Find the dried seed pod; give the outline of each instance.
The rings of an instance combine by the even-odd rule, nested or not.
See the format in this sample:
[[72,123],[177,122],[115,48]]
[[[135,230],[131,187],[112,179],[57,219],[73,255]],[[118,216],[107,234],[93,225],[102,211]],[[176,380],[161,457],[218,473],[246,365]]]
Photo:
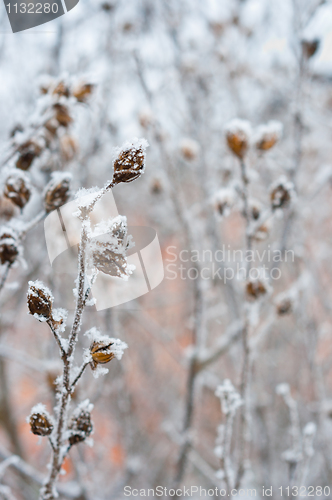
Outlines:
[[70,115],[68,107],[62,104],[58,103],[57,103],[53,105],[53,109],[55,110],[55,117],[59,124],[63,126],[64,127],[68,127],[68,126],[73,120],[71,116]]
[[91,242],[91,250],[93,265],[100,271],[111,276],[115,276],[120,278],[127,279],[132,272],[132,267],[127,263],[126,252],[132,246],[131,237],[127,237],[127,222],[125,217],[119,216],[107,223],[101,223],[96,225]]
[[270,195],[272,210],[275,210],[279,208],[285,208],[290,203],[293,196],[294,191],[293,184],[282,177],[275,185],[272,189]]
[[78,146],[76,141],[72,136],[68,135],[65,135],[61,137],[60,141],[60,145],[61,153],[65,161],[71,161],[74,157],[78,149]]
[[314,56],[314,55],[317,51],[320,45],[320,41],[319,39],[315,39],[310,41],[308,40],[302,40],[302,42],[301,42],[303,54],[306,59],[308,59]]
[[254,220],[258,220],[261,214],[262,208],[262,207],[261,203],[257,200],[253,199],[254,200],[250,200],[250,207],[251,215]]
[[251,126],[248,121],[237,119],[233,119],[226,127],[226,139],[228,146],[231,150],[239,159],[243,159],[249,147],[251,134]]
[[29,287],[27,295],[27,303],[30,314],[34,316],[37,315],[40,321],[51,320],[52,316],[53,296],[50,290],[41,282],[37,280],[38,281],[29,281]]
[[222,217],[227,217],[230,213],[233,206],[235,202],[235,195],[236,197],[235,191],[231,188],[222,188],[214,195],[213,200],[213,205],[218,215]]
[[52,93],[54,95],[56,95],[60,97],[62,97],[60,96],[69,97],[70,94],[69,89],[65,84],[63,81],[60,81],[55,87]]
[[4,195],[20,208],[22,209],[26,204],[29,201],[31,193],[30,188],[30,184],[29,180],[26,175],[23,174],[23,172],[17,172],[10,174],[6,181],[4,191]]
[[1,264],[7,264],[12,265],[15,261],[19,254],[19,245],[16,233],[9,227],[3,227],[0,234],[0,260]]
[[124,182],[131,182],[139,177],[143,174],[145,167],[145,151],[148,144],[145,139],[134,139],[132,143],[125,143],[117,152],[117,157],[114,162],[114,169],[113,182],[116,184]]
[[81,83],[81,84],[75,87],[73,91],[73,95],[78,101],[82,103],[86,102],[91,95],[94,89],[94,85],[90,83]]
[[67,172],[54,172],[50,181],[45,188],[44,193],[45,211],[50,212],[60,207],[68,201],[70,194],[70,182],[72,178],[71,174]]
[[268,289],[266,285],[263,281],[259,280],[252,280],[247,282],[246,287],[246,291],[248,298],[250,298],[256,300],[267,293]]
[[38,143],[34,140],[30,140],[18,147],[19,156],[16,162],[16,167],[21,170],[28,170],[32,163],[34,159],[40,155],[43,149],[42,145]]
[[86,405],[81,404],[74,413],[68,426],[68,429],[70,433],[69,442],[71,446],[84,441],[91,433],[93,429],[91,418],[90,407],[93,405],[85,404]]
[[29,420],[30,428],[32,433],[39,436],[48,436],[52,433],[54,426],[52,420],[50,416],[44,409],[43,405],[39,405],[33,408]]
[[94,369],[100,364],[105,364],[112,360],[115,356],[113,350],[111,349],[114,343],[112,341],[108,342],[98,342],[94,341],[90,347],[90,352],[92,360],[91,365],[92,369]]
[[180,145],[180,149],[181,153],[186,160],[191,161],[195,160],[197,157],[199,153],[200,148],[198,143],[190,138],[186,138],[181,141]]
[[291,299],[288,297],[280,300],[276,305],[277,314],[281,316],[288,314],[292,311],[293,304]]
[[279,140],[282,134],[282,125],[280,122],[272,121],[265,125],[261,125],[257,130],[256,135],[256,141],[255,139],[256,148],[262,151],[266,151],[272,148]]
[[163,187],[161,181],[159,179],[155,179],[152,181],[151,188],[151,193],[156,195],[161,193],[163,189]]

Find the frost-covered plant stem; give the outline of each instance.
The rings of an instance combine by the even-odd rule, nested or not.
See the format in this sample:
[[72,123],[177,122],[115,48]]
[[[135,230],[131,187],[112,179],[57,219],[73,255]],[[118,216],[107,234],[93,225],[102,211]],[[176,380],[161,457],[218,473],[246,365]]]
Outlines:
[[[240,394],[244,404],[240,412],[239,441],[239,464],[235,483],[235,487],[239,488],[244,472],[244,463],[247,451],[246,448],[246,428],[248,421],[248,414],[249,410],[248,405],[248,397],[250,378],[250,359],[249,330],[248,308],[251,305],[245,300],[244,307],[244,324],[242,332],[243,360],[240,388]],[[249,206],[248,183],[249,183],[245,161],[241,160],[240,162],[241,170],[243,209],[243,214],[245,219],[246,245],[246,250],[248,253],[252,248],[252,235],[250,232],[251,217],[250,216]],[[247,271],[250,272],[250,260],[247,263]]]
[[[75,315],[69,339],[67,352],[62,347],[61,351],[63,363],[63,373],[60,403],[56,426],[55,442],[53,442],[53,454],[49,476],[40,496],[41,500],[52,500],[54,497],[54,487],[62,465],[65,455],[62,451],[63,443],[63,436],[66,429],[66,419],[67,409],[70,402],[72,390],[75,384],[70,385],[71,366],[77,340],[77,335],[81,325],[82,316],[86,300],[86,295],[84,290],[85,278],[85,257],[87,241],[87,232],[86,221],[83,221],[81,235],[79,256],[78,285]],[[75,383],[82,374],[84,370],[80,370],[79,376],[75,378]]]

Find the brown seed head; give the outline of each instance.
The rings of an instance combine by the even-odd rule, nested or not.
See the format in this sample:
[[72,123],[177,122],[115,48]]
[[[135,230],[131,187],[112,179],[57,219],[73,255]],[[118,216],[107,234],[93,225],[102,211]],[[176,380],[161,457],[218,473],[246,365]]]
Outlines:
[[284,298],[278,302],[276,306],[277,312],[278,315],[282,316],[288,314],[292,311],[292,302],[290,298]]
[[306,40],[302,40],[301,45],[302,43],[302,48],[303,54],[306,59],[308,59],[314,56],[314,55],[317,51],[320,45],[320,41],[319,39],[315,39],[310,41]]
[[93,427],[91,419],[91,415],[89,410],[83,408],[75,414],[74,414],[68,427],[70,431],[70,435],[69,440],[70,445],[73,445],[83,441],[92,433]]
[[20,208],[22,209],[30,199],[31,192],[27,177],[22,172],[23,176],[18,173],[12,173],[7,179],[5,185],[4,191],[4,195]]
[[244,120],[234,119],[227,125],[226,130],[226,139],[228,146],[231,150],[239,159],[243,159],[249,147],[250,141],[251,131],[251,127],[250,123]]
[[136,140],[131,144],[126,144],[119,150],[118,155],[114,163],[114,168],[113,183],[118,184],[124,182],[131,182],[140,177],[144,171],[145,165],[145,150],[148,144],[146,140]]
[[45,211],[50,212],[60,207],[68,201],[70,194],[70,186],[71,174],[64,172],[57,172],[53,174],[51,181],[50,181],[45,188],[44,193]]
[[34,282],[30,281],[27,296],[27,302],[30,315],[35,315],[40,316],[44,319],[49,320],[52,318],[52,313],[53,297],[50,291],[42,282],[38,281]]
[[270,197],[272,209],[275,210],[279,208],[285,208],[290,203],[292,195],[292,186],[288,183],[284,182],[280,182],[272,189]]
[[254,280],[256,281],[249,281],[246,286],[246,291],[248,298],[250,298],[255,300],[259,298],[267,293],[267,288],[263,282],[259,280]]
[[58,103],[57,103],[53,105],[53,109],[55,110],[55,117],[59,124],[63,126],[64,127],[68,127],[68,126],[73,120],[71,116],[70,115],[68,107],[62,104]]
[[31,432],[36,435],[41,436],[49,436],[52,432],[54,427],[47,413],[39,411],[31,414],[29,420]]
[[70,94],[69,89],[65,84],[63,81],[62,81],[57,84],[52,93],[54,95],[61,97],[61,96],[68,97],[69,97]]
[[90,348],[90,353],[92,358],[91,365],[92,369],[94,369],[100,364],[105,364],[112,360],[115,356],[114,351],[113,353],[111,349],[113,342],[108,343],[102,342],[98,342],[94,341]]
[[18,147],[19,156],[16,162],[16,168],[26,171],[25,170],[29,169],[34,159],[40,155],[42,151],[43,147],[34,140],[30,140]]
[[15,233],[9,228],[4,227],[0,235],[0,261],[2,265],[6,263],[10,265],[14,263],[19,254],[19,248],[17,239]]
[[73,91],[73,95],[78,101],[82,103],[86,102],[91,95],[94,89],[94,85],[89,83],[83,83],[75,87]]

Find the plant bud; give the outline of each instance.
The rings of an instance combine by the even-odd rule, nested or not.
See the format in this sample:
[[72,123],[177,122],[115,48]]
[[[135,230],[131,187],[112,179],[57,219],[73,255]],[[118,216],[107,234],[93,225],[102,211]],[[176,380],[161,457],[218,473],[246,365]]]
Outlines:
[[42,146],[33,140],[29,140],[18,148],[19,153],[19,157],[16,162],[16,167],[21,170],[28,170],[32,163],[34,159],[40,155],[42,151]]
[[9,265],[13,264],[19,254],[19,248],[17,239],[16,235],[10,227],[4,227],[0,234],[0,260],[1,264],[9,264]]
[[253,281],[249,281],[246,285],[246,291],[248,298],[254,299],[255,300],[266,294],[268,290],[266,285],[260,280],[251,280]]
[[70,434],[69,441],[70,445],[73,445],[83,441],[92,433],[93,427],[91,419],[91,415],[89,409],[89,405],[79,407],[75,412],[68,427]]
[[94,370],[98,364],[105,364],[112,360],[116,356],[111,348],[113,346],[113,342],[93,342],[90,348],[90,352],[92,359],[91,366]]
[[181,141],[180,147],[181,153],[186,160],[192,161],[196,159],[199,153],[200,148],[199,144],[195,141],[189,138],[186,138]]
[[290,298],[284,298],[277,303],[276,308],[277,310],[277,314],[281,316],[289,314],[292,310],[292,302]]
[[68,88],[63,81],[60,81],[56,86],[53,91],[52,94],[61,97],[61,96],[68,97],[69,97],[69,90]]
[[72,178],[71,174],[67,172],[55,172],[52,174],[52,178],[45,188],[44,193],[45,209],[48,213],[62,206],[68,201],[70,193],[69,191],[71,178]]
[[71,116],[70,115],[68,107],[62,104],[57,103],[53,105],[53,109],[55,110],[55,117],[59,124],[63,126],[64,127],[68,127],[68,126],[73,120]]
[[31,193],[28,178],[23,173],[17,172],[13,172],[7,179],[5,184],[4,195],[20,208],[23,209],[23,208],[29,200]]
[[275,121],[271,121],[265,125],[261,125],[257,130],[256,137],[256,148],[262,151],[266,151],[272,148],[279,140],[282,134],[282,128],[283,128],[281,123]]
[[117,151],[118,155],[114,163],[114,171],[113,180],[116,184],[124,182],[131,182],[139,177],[143,174],[145,167],[145,151],[148,144],[145,139],[134,139],[132,143],[126,143]]
[[308,40],[302,40],[301,44],[304,57],[307,59],[311,58],[317,51],[320,45],[320,41],[319,39],[315,39],[310,41]]
[[234,119],[226,127],[226,138],[228,146],[231,150],[239,159],[243,159],[249,147],[251,134],[251,127],[250,123],[244,120]]
[[52,433],[54,426],[51,418],[47,412],[42,410],[44,409],[43,405],[38,405],[33,409],[29,419],[30,428],[32,433],[39,436],[48,436]]
[[277,182],[274,188],[272,188],[270,196],[271,202],[272,210],[275,210],[279,208],[285,208],[290,202],[293,196],[293,185],[290,181],[289,183],[284,177]]
[[75,87],[73,91],[73,95],[78,101],[82,103],[86,102],[92,93],[94,89],[94,85],[92,84],[87,83],[83,83]]
[[27,301],[29,312],[32,316],[37,315],[40,321],[50,320],[52,317],[52,313],[53,297],[51,292],[42,282],[38,281],[33,282],[29,280],[29,287],[27,295]]

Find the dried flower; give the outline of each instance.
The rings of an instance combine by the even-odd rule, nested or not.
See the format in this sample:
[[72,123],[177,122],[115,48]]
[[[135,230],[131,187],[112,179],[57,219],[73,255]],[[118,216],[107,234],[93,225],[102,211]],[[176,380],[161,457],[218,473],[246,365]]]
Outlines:
[[29,201],[31,193],[30,188],[30,184],[29,180],[26,175],[22,172],[16,171],[10,174],[5,183],[4,195],[20,208],[22,209],[26,204]]
[[85,334],[91,341],[90,349],[86,351],[86,361],[90,363],[92,369],[95,370],[100,365],[105,364],[112,360],[114,357],[121,360],[125,349],[128,347],[126,343],[123,342],[119,339],[113,338],[103,335],[94,327],[85,333]]
[[251,280],[247,282],[246,287],[246,291],[248,298],[254,299],[255,300],[259,298],[267,293],[268,289],[266,285],[262,280],[258,279],[256,280]]
[[41,436],[48,436],[52,433],[54,426],[53,421],[43,405],[39,404],[32,408],[31,413],[28,419],[30,426],[31,432],[36,435]]
[[276,305],[277,314],[281,316],[288,314],[292,311],[292,307],[293,305],[292,300],[288,297],[284,297],[286,298],[281,299]]
[[90,83],[81,83],[81,84],[75,87],[73,91],[73,95],[78,101],[83,103],[86,102],[92,93],[94,89],[94,85]]
[[19,246],[17,236],[15,232],[9,227],[3,227],[0,234],[0,260],[1,264],[6,264],[6,263],[10,265],[14,263],[19,254]]
[[200,147],[198,143],[192,139],[188,138],[186,138],[181,141],[180,146],[180,150],[183,156],[186,160],[192,161],[196,159],[199,153]]
[[19,156],[16,162],[16,167],[21,170],[28,170],[32,163],[34,159],[40,155],[42,151],[43,146],[34,140],[30,140],[19,146],[18,150],[19,152]]
[[113,342],[106,343],[104,342],[95,342],[90,346],[90,351],[92,359],[91,365],[94,370],[98,364],[105,364],[112,360],[116,356],[112,350]]
[[54,95],[56,95],[60,97],[62,96],[69,97],[70,93],[69,94],[69,89],[63,81],[60,81],[55,87],[52,93]]
[[61,153],[65,161],[71,161],[74,157],[78,149],[77,141],[71,136],[69,135],[65,135],[60,138],[60,145]]
[[44,193],[45,210],[49,212],[56,209],[60,207],[68,201],[70,193],[70,182],[72,178],[71,174],[67,172],[54,172],[50,181],[45,188]]
[[86,400],[78,406],[74,413],[68,426],[69,434],[69,442],[71,446],[84,441],[91,433],[93,429],[91,418],[91,411],[93,407],[88,400]]
[[256,138],[255,140],[256,148],[262,151],[266,151],[272,148],[279,140],[282,134],[282,130],[283,128],[281,123],[276,121],[271,121],[267,124],[259,126],[256,132]]
[[255,199],[251,199],[249,203],[251,215],[253,220],[258,220],[261,214],[262,208],[262,206],[260,202],[259,201]]
[[239,158],[243,159],[249,147],[251,134],[251,124],[247,121],[238,119],[234,119],[227,125],[225,130],[227,143],[232,152]]
[[46,321],[52,319],[52,314],[53,296],[50,290],[41,282],[37,280],[38,281],[29,281],[29,287],[27,295],[27,301],[29,313],[34,316],[36,315],[40,321]]
[[293,197],[294,193],[294,189],[293,184],[285,179],[287,178],[282,177],[274,186],[271,190],[270,198],[271,200],[272,210],[275,210],[279,208],[285,208],[290,202]]
[[234,205],[236,193],[232,188],[222,188],[214,194],[213,200],[213,204],[216,211],[218,215],[225,217],[229,215],[232,207]]
[[302,46],[302,50],[305,57],[307,59],[311,58],[317,51],[320,45],[320,41],[319,39],[316,39],[312,40],[302,40],[301,44]]
[[68,127],[68,126],[73,120],[71,116],[70,115],[68,107],[62,104],[58,103],[57,103],[53,105],[53,107],[55,111],[55,117],[59,124],[63,126],[64,127]]
[[92,236],[90,251],[92,255],[93,265],[100,271],[111,276],[115,276],[120,278],[127,279],[132,272],[134,268],[127,263],[126,252],[132,245],[131,238],[127,236],[127,222],[125,217],[119,216],[107,223],[102,222],[96,225]]
[[114,163],[114,169],[113,182],[116,184],[124,182],[131,182],[139,177],[144,173],[145,165],[145,151],[148,144],[145,139],[135,139],[130,143],[125,143],[121,148],[117,150],[117,157]]

